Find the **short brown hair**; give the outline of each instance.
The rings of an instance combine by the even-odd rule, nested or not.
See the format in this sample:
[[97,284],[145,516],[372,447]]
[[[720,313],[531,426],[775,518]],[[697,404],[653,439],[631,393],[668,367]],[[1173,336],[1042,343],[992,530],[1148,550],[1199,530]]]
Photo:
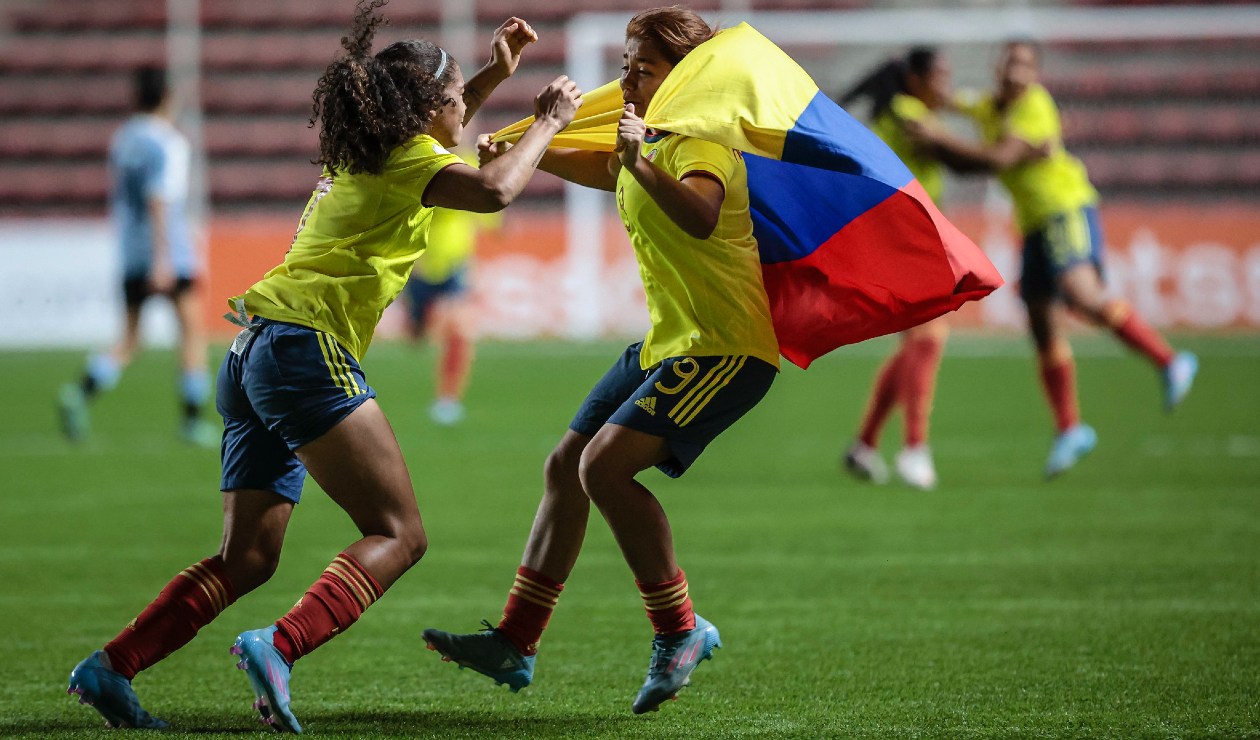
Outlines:
[[637,38],[650,41],[663,53],[671,64],[676,64],[692,50],[712,37],[716,32],[698,14],[689,8],[675,5],[643,11],[631,19],[626,28],[626,38]]

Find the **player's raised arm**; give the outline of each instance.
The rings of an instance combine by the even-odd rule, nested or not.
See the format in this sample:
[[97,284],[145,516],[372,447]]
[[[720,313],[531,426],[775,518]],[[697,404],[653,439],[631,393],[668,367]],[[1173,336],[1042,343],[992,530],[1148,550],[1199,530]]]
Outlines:
[[538,40],[538,35],[526,21],[512,16],[496,29],[492,40],[490,61],[466,82],[462,96],[466,106],[464,125],[468,123],[497,86],[514,73],[519,64],[522,52],[525,46]]
[[478,169],[463,165],[451,165],[434,177],[425,193],[424,204],[478,212],[492,212],[501,210],[511,203],[522,190],[539,165],[548,144],[556,134],[572,121],[581,102],[581,92],[573,81],[562,75],[541,91],[535,101],[535,120],[513,147]]

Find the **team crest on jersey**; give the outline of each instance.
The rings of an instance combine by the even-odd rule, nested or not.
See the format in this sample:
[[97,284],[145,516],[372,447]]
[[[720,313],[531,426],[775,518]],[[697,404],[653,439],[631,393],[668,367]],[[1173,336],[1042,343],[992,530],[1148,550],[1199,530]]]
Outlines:
[[650,163],[654,161],[658,154],[658,149],[654,148],[647,153],[646,158]]
[[639,399],[635,401],[635,405],[641,408],[650,415],[655,415],[656,397],[654,396],[647,396]]

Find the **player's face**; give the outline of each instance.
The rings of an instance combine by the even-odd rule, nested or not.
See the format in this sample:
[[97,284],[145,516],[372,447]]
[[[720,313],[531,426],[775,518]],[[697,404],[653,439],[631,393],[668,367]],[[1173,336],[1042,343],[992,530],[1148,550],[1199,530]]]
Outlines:
[[464,88],[464,77],[456,64],[451,80],[442,93],[442,101],[429,125],[429,134],[446,148],[458,146],[461,142],[466,106],[463,98]]
[[643,117],[652,99],[666,76],[673,66],[651,41],[635,37],[626,40],[622,71],[620,82],[624,101],[634,106],[635,116]]
[[1038,79],[1039,68],[1036,50],[1027,44],[1014,43],[1006,45],[997,67],[997,82],[999,90],[1005,98],[1019,94]]
[[907,78],[907,87],[910,94],[922,100],[929,109],[938,109],[946,106],[953,96],[952,79],[952,68],[947,58],[938,53],[934,58],[933,65],[924,75],[909,74]]

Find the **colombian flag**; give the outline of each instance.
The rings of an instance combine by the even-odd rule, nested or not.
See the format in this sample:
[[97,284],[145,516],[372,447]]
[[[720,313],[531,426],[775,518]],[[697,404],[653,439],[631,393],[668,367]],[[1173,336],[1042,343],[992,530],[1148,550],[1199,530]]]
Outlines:
[[[759,244],[764,279],[782,355],[802,367],[837,347],[913,327],[987,295],[1002,284],[1001,277],[979,248],[944,217],[910,172],[882,141],[819,90],[806,71],[747,23],[722,31],[687,55],[664,80],[643,118],[649,127],[707,140],[742,151],[747,165],[754,234]],[[577,119],[554,139],[552,146],[612,151],[623,103],[617,81],[586,94]],[[515,140],[533,120],[527,119],[495,133],[494,140]]]

